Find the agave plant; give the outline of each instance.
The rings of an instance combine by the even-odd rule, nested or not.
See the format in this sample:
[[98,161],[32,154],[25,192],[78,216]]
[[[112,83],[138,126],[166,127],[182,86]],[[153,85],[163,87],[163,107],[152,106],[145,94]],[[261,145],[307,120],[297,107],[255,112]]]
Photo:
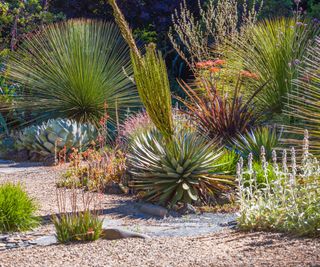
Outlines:
[[83,20],[71,20],[61,23],[53,24],[34,34],[27,37],[23,45],[11,57],[9,69],[10,78],[22,84],[26,87],[22,94],[16,97],[16,109],[22,112],[29,111],[37,115],[37,119],[45,120],[53,118],[66,118],[75,120],[82,123],[88,122],[97,125],[106,112],[106,105],[109,118],[108,123],[116,120],[116,109],[121,117],[129,106],[136,106],[139,102],[135,87],[128,77],[134,72],[130,63],[130,51],[119,30],[114,24],[107,22],[81,19]]
[[276,128],[277,127],[263,126],[250,130],[244,134],[239,134],[239,136],[233,140],[234,147],[237,151],[243,158],[247,159],[250,153],[251,153],[255,161],[259,161],[261,152],[261,147],[264,147],[265,152],[265,156],[267,160],[272,160],[272,151],[279,147],[281,145],[280,141],[282,134],[282,129],[278,132]]
[[215,174],[216,163],[222,154],[221,148],[212,141],[210,142],[196,132],[180,131],[176,133],[170,145],[165,145],[164,137],[156,130],[152,130],[137,137],[132,145],[132,151],[128,156],[131,167],[131,173],[133,176],[133,182],[135,187],[145,191],[145,200],[155,202],[160,204],[172,206],[178,202],[189,203],[197,201],[206,202],[209,196],[228,189],[233,182],[233,178],[228,176]]
[[45,156],[56,152],[64,148],[68,151],[72,148],[84,148],[92,141],[96,139],[97,133],[95,127],[89,124],[81,124],[74,121],[68,120],[58,119],[56,120],[50,120],[39,125],[34,125],[23,129],[20,133],[17,139],[16,143],[18,149],[26,149],[31,152],[35,152],[41,155]]
[[311,137],[310,140],[310,151],[318,156],[320,155],[320,134],[319,130],[320,124],[320,71],[320,37],[317,37],[314,46],[310,47],[304,61],[304,65],[298,68],[299,74],[298,79],[293,80],[294,88],[288,98],[288,103],[286,107],[285,113],[290,116],[290,120],[291,124],[287,125],[287,129],[290,133],[294,133],[303,136],[305,128],[309,131]]
[[257,90],[250,98],[246,100],[240,95],[241,85],[240,75],[237,84],[234,89],[232,98],[227,95],[228,94],[221,95],[214,84],[205,82],[203,84],[204,88],[194,88],[182,81],[180,85],[187,95],[189,99],[179,99],[187,108],[185,112],[198,123],[199,130],[213,139],[219,138],[224,144],[230,143],[233,138],[240,134],[242,134],[254,127],[261,117],[260,113],[256,112],[253,101],[255,95],[259,93],[262,90],[263,86]]
[[244,69],[256,74],[260,78],[255,81],[255,86],[260,86],[267,82],[264,91],[256,99],[257,105],[261,110],[270,114],[281,114],[286,102],[285,98],[288,92],[292,91],[292,80],[297,77],[297,67],[301,62],[309,44],[319,31],[319,27],[315,25],[310,21],[300,21],[299,18],[280,18],[282,19],[266,20],[261,22],[251,28],[245,38],[240,37],[229,47],[228,60],[229,66],[236,69]]

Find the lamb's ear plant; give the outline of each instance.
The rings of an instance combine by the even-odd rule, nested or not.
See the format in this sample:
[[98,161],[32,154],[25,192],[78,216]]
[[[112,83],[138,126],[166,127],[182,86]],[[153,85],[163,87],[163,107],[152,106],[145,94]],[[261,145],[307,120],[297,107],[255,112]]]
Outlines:
[[240,206],[240,213],[238,220],[240,228],[246,230],[262,230],[288,232],[296,235],[320,237],[320,183],[319,174],[320,166],[318,160],[309,153],[309,146],[308,133],[306,130],[304,139],[303,154],[301,164],[297,164],[296,154],[296,150],[292,147],[289,154],[285,149],[282,154],[282,161],[278,163],[276,152],[273,152],[273,162],[271,167],[277,179],[270,181],[268,174],[269,165],[263,153],[261,165],[264,173],[264,183],[258,184],[256,174],[253,169],[252,154],[249,155],[248,163],[248,167],[244,168],[242,159],[239,162],[237,168],[237,175],[239,184],[238,199]]
[[152,44],[146,47],[146,51],[145,55],[141,55],[141,53],[138,49],[129,26],[119,8],[115,0],[107,0],[113,9],[115,19],[121,31],[131,50],[131,56],[134,69],[134,76],[137,87],[142,103],[143,103],[150,118],[155,125],[167,140],[171,139],[173,132],[172,107],[170,87],[166,66],[163,58],[160,52],[156,51],[156,47]]

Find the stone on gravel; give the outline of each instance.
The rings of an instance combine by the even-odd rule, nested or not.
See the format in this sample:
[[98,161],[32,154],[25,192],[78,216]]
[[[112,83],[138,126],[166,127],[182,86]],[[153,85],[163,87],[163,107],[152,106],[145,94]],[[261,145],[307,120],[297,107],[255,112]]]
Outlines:
[[107,229],[103,229],[102,234],[102,238],[105,239],[110,240],[114,240],[128,238],[138,238],[145,239],[149,238],[149,236],[121,229],[111,228]]
[[140,211],[149,215],[160,217],[166,217],[168,213],[168,210],[165,208],[157,205],[147,204],[142,204],[141,208],[140,206]]
[[59,243],[58,242],[58,241],[56,237],[57,236],[43,236],[45,237],[41,237],[33,241],[29,242],[30,244],[42,246],[47,246],[55,244]]
[[196,214],[198,213],[195,207],[190,204],[187,203],[177,210],[178,212],[179,213],[183,215],[192,214]]

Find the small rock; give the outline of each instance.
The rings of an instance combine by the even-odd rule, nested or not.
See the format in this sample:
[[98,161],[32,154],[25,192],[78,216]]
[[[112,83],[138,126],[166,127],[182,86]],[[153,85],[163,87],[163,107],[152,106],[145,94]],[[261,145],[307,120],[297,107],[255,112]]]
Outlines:
[[24,162],[28,160],[29,158],[29,151],[26,149],[21,149],[23,150],[19,150],[16,155],[15,158],[16,161],[20,162]]
[[141,234],[124,230],[118,229],[103,229],[102,234],[102,238],[105,239],[110,240],[114,240],[128,238],[139,238],[144,239],[149,238],[148,236]]
[[8,240],[6,239],[10,236],[8,235],[0,235],[0,241]]
[[186,203],[187,204],[184,204],[181,208],[177,210],[180,214],[184,215],[191,214],[196,214],[198,213],[195,207],[190,204]]
[[7,243],[6,246],[7,250],[8,249],[18,248],[18,245],[15,243]]
[[31,241],[28,243],[35,245],[43,246],[47,246],[55,244],[58,242],[56,237],[54,236],[45,236],[41,237],[33,241]]
[[148,204],[144,204],[140,207],[140,211],[147,214],[154,216],[162,217],[162,218],[166,216],[168,214],[168,210],[166,208],[156,205]]

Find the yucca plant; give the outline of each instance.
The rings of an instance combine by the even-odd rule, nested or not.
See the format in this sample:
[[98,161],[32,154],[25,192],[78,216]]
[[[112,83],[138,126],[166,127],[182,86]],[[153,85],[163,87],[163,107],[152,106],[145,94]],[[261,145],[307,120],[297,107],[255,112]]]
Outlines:
[[261,152],[261,147],[264,147],[265,153],[267,160],[271,160],[272,156],[272,151],[281,146],[280,140],[282,135],[282,129],[277,131],[276,127],[267,126],[264,126],[252,129],[247,132],[243,134],[238,134],[240,135],[233,139],[233,147],[243,158],[247,159],[251,152],[254,161],[259,161]]
[[200,131],[206,135],[214,139],[216,138],[220,140],[225,144],[229,144],[233,138],[239,134],[243,134],[255,126],[255,124],[259,121],[261,114],[256,112],[253,101],[254,97],[263,87],[259,88],[249,99],[245,100],[241,94],[241,78],[240,75],[236,86],[233,91],[233,96],[230,97],[226,94],[222,95],[218,90],[215,83],[203,83],[203,88],[193,87],[182,81],[180,83],[183,90],[184,90],[188,97],[187,99],[178,98],[186,107],[186,113],[197,122]]
[[29,111],[39,119],[45,120],[51,118],[66,118],[73,119],[79,122],[89,122],[98,125],[101,118],[105,115],[106,105],[110,123],[115,121],[115,108],[121,116],[129,106],[137,106],[139,102],[137,93],[133,84],[127,76],[132,74],[133,70],[130,61],[130,51],[120,32],[114,24],[101,21],[78,19],[51,25],[38,32],[27,37],[23,45],[10,58],[9,75],[13,80],[23,84],[25,88],[22,94],[16,97],[16,109],[22,112]]
[[280,18],[282,19],[265,20],[253,26],[247,33],[246,38],[239,37],[229,48],[227,57],[230,68],[239,69],[244,69],[256,74],[259,78],[254,83],[255,86],[260,86],[267,83],[263,92],[256,99],[258,108],[272,115],[281,113],[286,102],[285,98],[288,92],[292,91],[292,81],[297,75],[297,67],[301,62],[308,46],[319,30],[311,21],[300,20],[300,18]]
[[169,141],[173,133],[172,106],[170,87],[168,75],[164,59],[162,57],[161,52],[157,51],[154,44],[147,45],[145,55],[141,55],[141,53],[137,47],[131,31],[115,0],[108,0],[109,3],[113,8],[115,19],[121,31],[131,50],[131,56],[134,69],[134,76],[137,87],[142,103],[143,103],[150,118],[159,131],[166,137],[167,141]]
[[163,146],[164,138],[159,131],[154,129],[137,137],[132,145],[132,151],[128,157],[131,168],[131,173],[133,177],[133,186],[144,191],[146,200],[164,205],[173,206],[178,202],[187,203],[192,203],[197,201],[206,202],[209,197],[226,190],[233,184],[233,177],[216,174],[215,171],[219,164],[217,163],[222,154],[221,147],[212,141],[209,141],[195,132],[181,131],[176,132],[169,146]]
[[305,128],[309,131],[311,137],[310,142],[310,151],[319,157],[320,153],[320,133],[319,129],[320,125],[320,62],[320,37],[316,37],[315,45],[308,49],[308,53],[305,58],[302,66],[298,68],[299,75],[297,79],[293,81],[293,89],[288,98],[288,103],[286,107],[285,113],[290,116],[290,125],[287,124],[286,130],[291,133],[295,133],[299,136],[303,135]]

